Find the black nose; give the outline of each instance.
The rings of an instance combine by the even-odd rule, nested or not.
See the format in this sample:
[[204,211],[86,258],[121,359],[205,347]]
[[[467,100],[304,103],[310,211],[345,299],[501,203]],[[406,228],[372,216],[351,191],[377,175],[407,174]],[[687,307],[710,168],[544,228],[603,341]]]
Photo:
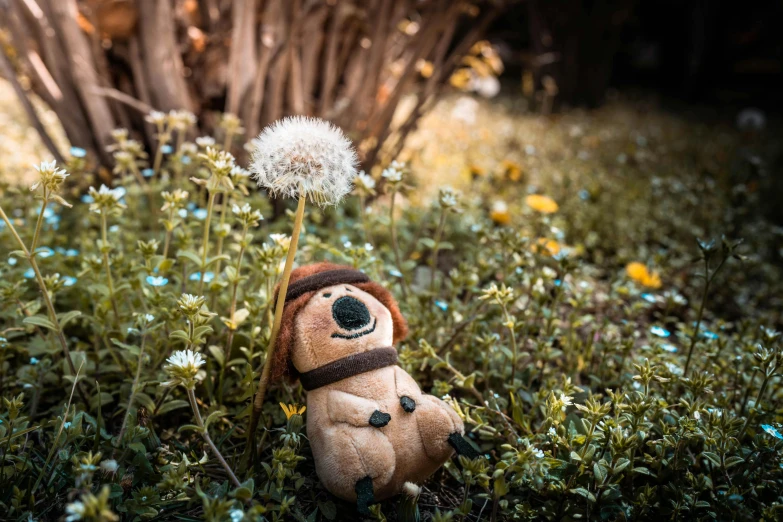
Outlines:
[[333,304],[332,310],[333,316],[338,326],[346,330],[357,330],[369,324],[371,319],[369,311],[363,302],[353,297],[349,296],[344,296],[337,299]]

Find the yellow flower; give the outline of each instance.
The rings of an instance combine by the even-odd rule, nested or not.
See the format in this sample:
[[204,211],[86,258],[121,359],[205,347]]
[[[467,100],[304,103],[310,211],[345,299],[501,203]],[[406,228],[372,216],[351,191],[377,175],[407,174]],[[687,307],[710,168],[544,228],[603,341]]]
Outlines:
[[629,278],[645,287],[656,289],[662,287],[662,282],[658,271],[650,272],[646,266],[640,262],[631,262],[626,267],[626,272]]
[[562,251],[562,246],[556,241],[552,239],[544,238],[539,238],[536,243],[533,247],[534,252],[541,254],[552,256],[558,255]]
[[287,405],[281,402],[279,405],[283,410],[288,420],[295,415],[302,415],[306,410],[306,406],[299,406],[292,404]]
[[501,165],[504,174],[510,181],[515,182],[519,181],[522,177],[522,167],[518,164],[512,161],[508,160],[504,160]]
[[527,196],[525,200],[526,204],[536,211],[545,214],[550,214],[556,212],[559,208],[558,204],[550,197],[536,194],[532,194]]
[[494,202],[490,211],[490,217],[495,224],[502,225],[507,225],[510,223],[511,219],[510,213],[507,206],[505,202],[501,201]]
[[477,165],[471,164],[468,168],[471,176],[473,179],[485,177],[486,175],[486,170],[481,167]]

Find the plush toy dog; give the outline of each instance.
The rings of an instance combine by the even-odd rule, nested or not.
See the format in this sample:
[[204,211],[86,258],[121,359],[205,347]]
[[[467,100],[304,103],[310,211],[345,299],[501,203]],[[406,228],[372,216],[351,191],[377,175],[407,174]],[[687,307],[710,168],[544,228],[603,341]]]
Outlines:
[[326,262],[297,268],[292,272],[273,364],[273,377],[298,377],[307,394],[307,430],[318,476],[329,491],[343,499],[356,502],[360,512],[367,513],[370,504],[399,493],[406,482],[419,483],[425,480],[456,452],[472,457],[478,454],[463,437],[464,426],[456,412],[440,399],[423,393],[410,375],[397,365],[397,353],[393,345],[407,335],[407,326],[394,299],[388,291],[358,270]]

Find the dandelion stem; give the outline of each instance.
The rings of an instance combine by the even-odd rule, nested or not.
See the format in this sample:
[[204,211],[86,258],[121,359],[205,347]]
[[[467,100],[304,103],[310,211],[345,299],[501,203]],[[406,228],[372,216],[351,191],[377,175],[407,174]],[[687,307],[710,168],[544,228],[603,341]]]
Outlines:
[[[398,245],[396,233],[394,209],[397,191],[395,188],[391,195],[389,215],[390,217],[390,230],[392,246],[395,257],[395,261],[398,269],[402,274],[402,263]],[[407,301],[407,283],[404,274],[400,277],[403,299]]]
[[121,429],[118,436],[117,443],[120,444],[127,427],[127,421],[137,393],[137,389],[143,365],[143,360],[145,348],[146,334],[142,334],[140,349],[135,377],[132,386]]
[[248,451],[252,451],[255,444],[255,434],[270,378],[272,361],[273,361],[277,336],[279,331],[290,277],[296,252],[304,214],[306,199],[305,193],[301,190],[298,204],[289,248],[281,280],[275,308],[275,313],[271,331],[269,344],[266,357],[255,398],[248,433]]
[[197,424],[199,427],[203,438],[210,448],[213,454],[218,460],[227,473],[231,481],[235,487],[240,487],[241,484],[232,470],[212,440],[205,426],[198,407],[193,387],[187,387],[187,393]]
[[[43,297],[51,321],[55,327],[55,331],[61,346],[68,365],[71,372],[78,380],[78,376],[64,335],[41,273],[34,256],[30,253],[13,225],[1,207],[0,208],[0,217],[5,222],[31,266],[35,274],[36,279]],[[78,389],[81,397],[85,404],[89,404],[88,396],[81,382],[78,382]]]
[[211,217],[212,219],[215,198],[217,193],[213,192],[210,192],[208,202],[207,215],[205,221],[202,244],[202,260],[200,270],[199,295],[203,295],[203,289],[206,267],[206,263],[208,251]]

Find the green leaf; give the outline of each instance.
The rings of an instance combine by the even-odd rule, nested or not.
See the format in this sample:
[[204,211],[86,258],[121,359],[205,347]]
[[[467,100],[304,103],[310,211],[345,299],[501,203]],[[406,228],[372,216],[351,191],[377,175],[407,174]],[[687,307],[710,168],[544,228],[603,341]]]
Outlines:
[[593,467],[594,474],[596,479],[599,484],[603,484],[606,478],[607,473],[606,472],[606,468],[598,463],[595,463]]
[[62,329],[64,328],[68,322],[80,316],[81,316],[81,312],[76,310],[57,315]]
[[570,456],[572,460],[581,461],[582,459],[580,455],[574,451],[571,451]]
[[43,316],[39,315],[33,315],[35,316],[26,317],[23,321],[24,324],[36,325],[37,326],[49,329],[49,330],[56,331],[57,329],[53,323],[47,318]]
[[183,250],[185,251],[179,250],[175,256],[184,258],[192,262],[198,266],[202,265],[201,264],[201,260],[199,256],[195,252],[188,250]]
[[720,457],[716,454],[712,452],[703,451],[701,455],[710,461],[715,465],[719,467],[721,466],[721,462]]
[[652,471],[645,467],[636,467],[632,469],[633,474],[634,473],[643,474],[648,475],[654,477],[656,477],[655,473],[652,472]]
[[179,408],[188,407],[189,403],[184,400],[173,400],[163,404],[159,409],[157,413],[158,415],[162,415]]
[[746,462],[744,461],[746,460],[741,457],[737,456],[732,456],[725,459],[725,466],[727,469],[741,463]]
[[214,345],[210,345],[208,348],[213,357],[214,357],[221,368],[224,364],[224,354],[222,348],[218,346]]
[[586,489],[584,488],[574,488],[576,489],[571,489],[570,492],[584,497],[588,499],[590,501],[594,503],[596,499],[595,496]]

